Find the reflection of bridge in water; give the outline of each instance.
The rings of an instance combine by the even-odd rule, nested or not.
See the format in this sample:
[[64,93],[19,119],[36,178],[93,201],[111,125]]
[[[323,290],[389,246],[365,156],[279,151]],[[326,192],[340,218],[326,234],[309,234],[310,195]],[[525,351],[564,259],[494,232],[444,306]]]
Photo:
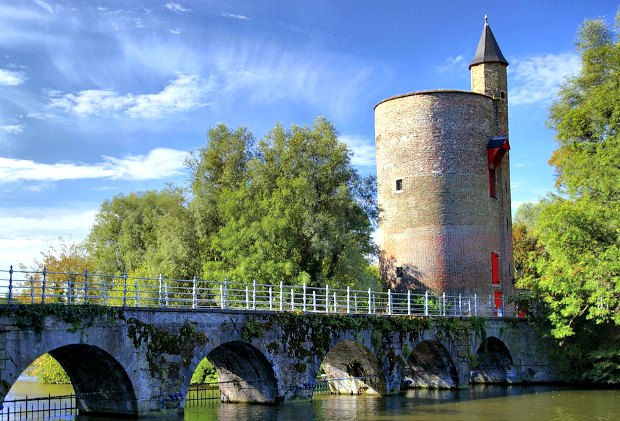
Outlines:
[[[274,403],[312,397],[320,367],[324,369],[326,383],[333,393],[396,393],[404,387],[463,387],[472,382],[512,383],[553,380],[544,345],[524,320],[504,317],[510,309],[474,295],[442,295],[339,289],[298,286],[221,283],[192,280],[180,281],[85,274],[0,272],[5,302],[0,313],[0,397],[4,398],[19,375],[39,356],[48,352],[67,372],[77,395],[76,404],[80,413],[140,415],[156,411],[176,411],[187,403],[190,378],[204,356],[216,367],[219,380],[219,399],[225,402]],[[113,398],[101,399],[103,393],[113,393]]]

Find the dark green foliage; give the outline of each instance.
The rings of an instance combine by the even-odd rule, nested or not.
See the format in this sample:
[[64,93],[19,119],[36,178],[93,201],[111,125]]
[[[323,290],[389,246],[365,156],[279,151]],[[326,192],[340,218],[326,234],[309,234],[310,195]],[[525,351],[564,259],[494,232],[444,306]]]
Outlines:
[[122,310],[120,309],[94,304],[70,305],[55,303],[45,304],[19,305],[16,309],[14,307],[2,310],[2,315],[14,317],[17,319],[17,324],[23,328],[32,328],[37,332],[43,331],[45,320],[48,316],[56,317],[68,323],[73,324],[69,331],[76,331],[80,329],[91,325],[96,318],[105,317],[109,323],[122,318]]
[[186,367],[190,364],[196,348],[205,346],[209,339],[204,333],[196,331],[195,325],[186,320],[177,333],[173,333],[167,328],[146,323],[134,318],[127,320],[128,328],[128,336],[133,342],[135,347],[138,348],[145,343],[147,344],[147,360],[149,364],[149,369],[153,375],[161,374],[167,370],[179,369],[172,363],[166,362],[165,354],[181,356],[181,364]]

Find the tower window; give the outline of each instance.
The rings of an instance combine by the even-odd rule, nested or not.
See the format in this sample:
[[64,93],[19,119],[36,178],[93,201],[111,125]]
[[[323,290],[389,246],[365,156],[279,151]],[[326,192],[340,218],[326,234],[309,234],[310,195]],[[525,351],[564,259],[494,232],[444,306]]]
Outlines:
[[495,190],[495,169],[489,169],[489,194],[491,198],[495,198],[496,197]]
[[396,182],[396,191],[402,191],[403,189],[402,179],[397,179]]
[[399,278],[403,278],[404,276],[403,267],[401,266],[397,266],[396,269],[396,277]]
[[506,99],[506,92],[502,91],[500,91],[500,98],[502,99]]

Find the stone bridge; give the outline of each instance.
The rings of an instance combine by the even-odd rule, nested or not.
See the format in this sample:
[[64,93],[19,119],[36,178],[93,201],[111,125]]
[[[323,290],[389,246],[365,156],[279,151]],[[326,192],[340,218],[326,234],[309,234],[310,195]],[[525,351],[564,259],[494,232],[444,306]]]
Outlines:
[[[407,387],[466,387],[472,382],[512,383],[556,381],[548,360],[546,347],[526,321],[521,319],[393,316],[335,315],[294,312],[272,312],[225,310],[189,310],[134,308],[116,308],[93,305],[38,304],[0,307],[0,398],[4,398],[20,374],[37,358],[49,352],[68,373],[77,396],[80,413],[87,414],[140,416],[182,410],[192,374],[204,356],[217,368],[222,402],[274,403],[310,398],[320,369],[334,392],[355,394],[362,393],[393,394]],[[348,382],[334,379],[356,377]]]

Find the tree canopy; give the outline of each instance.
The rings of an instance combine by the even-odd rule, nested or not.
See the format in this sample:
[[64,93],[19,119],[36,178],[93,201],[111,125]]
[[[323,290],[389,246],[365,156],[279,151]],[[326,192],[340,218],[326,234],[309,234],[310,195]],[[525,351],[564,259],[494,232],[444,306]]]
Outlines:
[[351,164],[349,148],[340,141],[333,125],[324,118],[317,118],[311,126],[292,126],[288,130],[278,123],[258,144],[246,128],[230,129],[222,124],[209,129],[206,144],[191,154],[187,161],[190,172],[190,189],[186,192],[179,188],[170,187],[160,192],[151,191],[118,196],[103,203],[90,234],[87,245],[98,271],[111,274],[125,273],[142,276],[155,276],[160,273],[172,278],[200,277],[204,279],[270,283],[305,283],[309,285],[356,286],[363,287],[376,286],[378,277],[370,262],[376,252],[371,236],[377,217],[375,177],[360,175]]
[[[582,65],[580,73],[568,80],[563,86],[550,110],[549,126],[556,131],[557,148],[550,161],[557,171],[557,191],[537,205],[523,210],[521,224],[515,217],[515,251],[516,263],[523,262],[521,286],[530,289],[541,302],[553,336],[568,346],[574,345],[575,359],[591,365],[582,367],[585,378],[594,374],[599,381],[620,382],[619,360],[617,327],[620,323],[620,55],[620,44],[611,25],[601,19],[585,20],[578,34],[577,48],[581,56]],[[528,258],[524,258],[519,247],[523,248]]]

